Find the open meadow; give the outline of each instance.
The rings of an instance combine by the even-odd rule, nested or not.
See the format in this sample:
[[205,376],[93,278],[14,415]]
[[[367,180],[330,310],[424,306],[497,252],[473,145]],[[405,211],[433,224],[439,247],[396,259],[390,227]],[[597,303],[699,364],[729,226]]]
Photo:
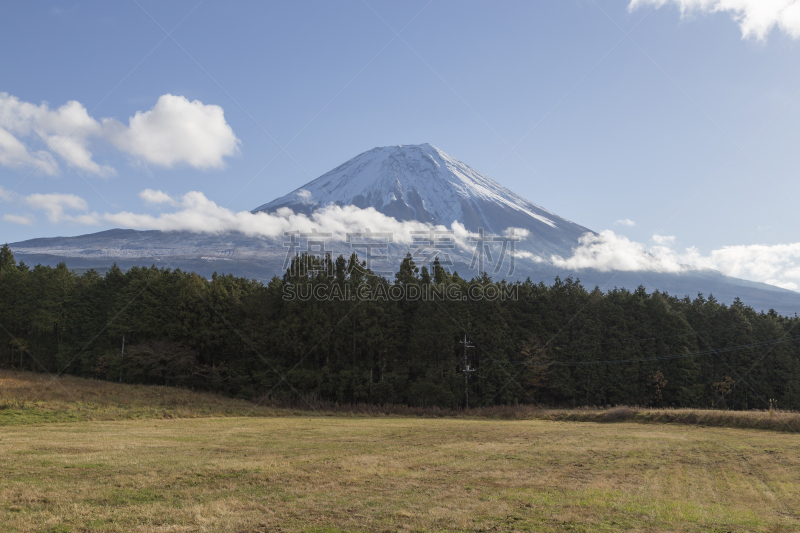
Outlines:
[[[796,531],[800,528],[800,437],[790,430],[776,431],[687,424],[643,423],[632,418],[615,423],[577,422],[563,419],[505,419],[485,417],[373,415],[284,410],[185,391],[64,378],[54,383],[42,375],[1,372],[0,383],[0,522],[2,531],[224,531],[237,532],[282,531]],[[153,408],[143,407],[149,396]]]

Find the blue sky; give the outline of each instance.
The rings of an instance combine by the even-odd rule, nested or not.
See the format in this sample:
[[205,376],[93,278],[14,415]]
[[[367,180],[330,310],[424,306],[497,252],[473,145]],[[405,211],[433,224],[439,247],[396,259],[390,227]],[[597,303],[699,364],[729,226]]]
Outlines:
[[[727,246],[737,246],[748,254],[779,254],[786,271],[793,270],[800,209],[800,182],[797,175],[797,125],[800,114],[800,19],[795,0],[635,0],[569,0],[554,2],[345,1],[339,2],[138,2],[4,3],[0,7],[0,128],[5,111],[6,144],[0,142],[0,239],[9,242],[35,237],[83,234],[115,226],[111,223],[80,217],[81,213],[157,213],[166,207],[144,203],[139,195],[145,189],[163,190],[175,198],[193,190],[234,211],[249,210],[296,188],[363,151],[378,146],[428,142],[555,213],[596,231],[609,230],[648,247],[659,234],[677,251],[695,246],[695,253],[707,258]],[[71,101],[79,102],[91,118],[78,128],[79,144],[64,159],[53,146],[63,140],[64,128],[41,126],[49,139],[9,126],[26,109],[44,125],[56,115],[42,112],[44,101],[52,112]],[[191,136],[195,129],[175,122],[199,120],[206,144],[199,154],[184,146],[148,144],[142,139],[161,127]],[[78,196],[61,207],[61,217],[30,198],[34,194]],[[764,281],[772,274],[731,268],[729,273]],[[782,271],[775,281],[791,288],[793,278]],[[141,123],[128,122],[139,112]]]

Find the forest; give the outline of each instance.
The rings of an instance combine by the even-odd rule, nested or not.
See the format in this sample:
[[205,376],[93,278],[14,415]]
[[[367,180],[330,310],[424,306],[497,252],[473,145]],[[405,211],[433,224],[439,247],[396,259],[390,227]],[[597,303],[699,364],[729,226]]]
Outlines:
[[[618,288],[604,292],[583,287],[577,278],[555,279],[553,284],[496,281],[484,275],[467,280],[435,263],[420,267],[407,255],[392,280],[372,274],[355,254],[347,258],[297,256],[283,276],[264,282],[216,274],[209,280],[194,273],[153,267],[122,271],[115,265],[102,276],[93,270],[77,275],[62,263],[55,267],[18,264],[7,245],[0,250],[0,367],[132,383],[157,384],[217,392],[236,398],[387,404],[451,407],[465,406],[465,391],[471,407],[522,403],[567,407],[627,405],[735,409],[800,409],[800,318],[756,311],[738,299],[727,306],[710,295],[682,296]],[[391,294],[417,294],[432,288],[433,298],[391,298]]]

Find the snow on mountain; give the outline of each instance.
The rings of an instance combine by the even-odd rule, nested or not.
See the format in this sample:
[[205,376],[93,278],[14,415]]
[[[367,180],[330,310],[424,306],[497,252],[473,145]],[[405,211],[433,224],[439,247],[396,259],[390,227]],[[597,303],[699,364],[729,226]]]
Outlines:
[[288,208],[297,213],[308,213],[330,204],[343,206],[352,205],[362,208],[372,207],[384,214],[400,220],[412,220],[451,227],[454,222],[462,223],[470,232],[483,228],[489,233],[500,234],[508,228],[524,228],[529,232],[528,243],[539,253],[568,254],[577,244],[578,238],[590,230],[569,221],[527,200],[428,143],[419,145],[403,145],[375,148],[357,156],[289,194],[258,207],[254,211],[274,212],[281,208]]

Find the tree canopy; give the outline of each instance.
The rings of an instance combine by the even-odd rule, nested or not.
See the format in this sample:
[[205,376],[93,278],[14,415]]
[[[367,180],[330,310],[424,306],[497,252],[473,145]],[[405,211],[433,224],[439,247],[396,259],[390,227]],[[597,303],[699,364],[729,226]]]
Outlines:
[[[208,279],[189,272],[152,267],[121,271],[116,265],[103,275],[91,270],[78,276],[62,263],[55,267],[18,265],[7,245],[0,249],[0,365],[10,368],[203,389],[248,399],[264,395],[313,396],[329,401],[451,406],[463,405],[462,342],[465,335],[475,348],[470,351],[470,406],[520,402],[570,406],[627,404],[688,407],[767,408],[771,399],[781,408],[800,409],[800,318],[756,311],[738,300],[726,307],[711,296],[679,297],[660,292],[587,289],[577,279],[555,279],[553,284],[494,281],[484,274],[467,281],[435,264],[419,267],[410,256],[403,260],[393,280],[373,275],[359,257],[296,257],[284,276],[265,283],[221,274]],[[433,297],[408,297],[419,293]]]

